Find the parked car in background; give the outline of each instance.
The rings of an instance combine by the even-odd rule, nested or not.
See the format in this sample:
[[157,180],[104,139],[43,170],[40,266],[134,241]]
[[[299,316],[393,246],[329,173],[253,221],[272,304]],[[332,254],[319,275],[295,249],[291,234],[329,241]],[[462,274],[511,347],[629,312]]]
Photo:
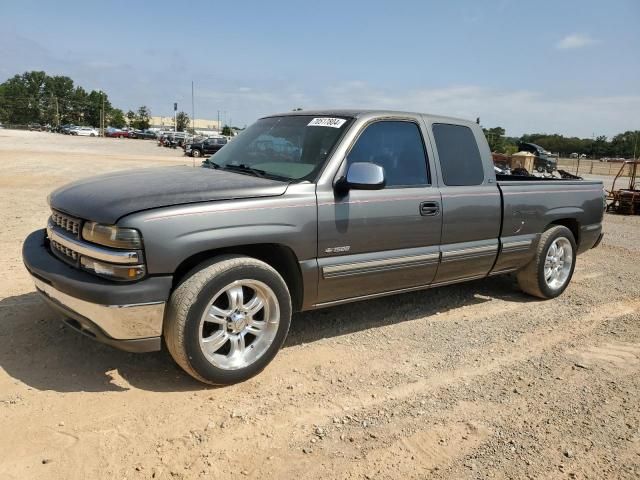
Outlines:
[[168,132],[159,137],[159,145],[162,146],[173,148],[181,147],[185,144],[185,140],[188,135],[184,132]]
[[201,157],[215,154],[218,151],[227,144],[227,139],[224,137],[216,137],[214,138],[208,138],[201,141],[187,144],[185,148],[185,154],[194,157]]
[[72,124],[65,124],[60,127],[60,132],[63,134],[69,135],[71,130],[75,128],[76,128],[76,126]]
[[551,173],[557,170],[557,160],[555,157],[551,157],[547,151],[542,147],[532,143],[522,142],[518,144],[519,151],[529,152],[535,155],[534,167],[536,171],[541,173],[545,172]]
[[157,137],[155,132],[154,131],[146,130],[132,130],[128,132],[128,134],[129,138],[144,139],[156,139]]
[[576,159],[580,156],[579,155],[578,153],[571,153],[570,156],[570,158],[575,159]]
[[96,129],[92,127],[77,127],[77,128],[70,131],[71,135],[82,136],[90,136],[92,137],[99,136],[99,131]]
[[118,129],[113,128],[113,129],[108,128],[105,132],[105,136],[115,138],[125,138],[129,137],[129,132],[124,130]]

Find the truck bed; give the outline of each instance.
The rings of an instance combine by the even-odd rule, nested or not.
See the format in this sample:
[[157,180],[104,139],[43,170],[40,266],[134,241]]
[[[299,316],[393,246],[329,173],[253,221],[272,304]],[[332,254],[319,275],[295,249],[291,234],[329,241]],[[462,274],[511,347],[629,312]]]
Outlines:
[[[604,206],[604,193],[602,181],[595,181],[552,179],[501,175],[497,177],[503,203],[503,212],[500,236],[503,243],[523,244],[529,241],[536,246],[538,237],[548,225],[555,223],[567,226],[575,235],[579,253],[593,246],[601,232],[601,219]],[[506,270],[522,261],[522,257],[514,252],[503,251],[499,257],[494,271]],[[533,251],[528,251],[528,255],[533,255]]]

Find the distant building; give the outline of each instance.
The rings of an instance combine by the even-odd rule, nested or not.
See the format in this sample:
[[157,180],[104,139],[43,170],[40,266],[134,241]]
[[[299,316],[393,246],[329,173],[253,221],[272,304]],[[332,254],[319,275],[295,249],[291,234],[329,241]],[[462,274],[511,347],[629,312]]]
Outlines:
[[[190,128],[195,127],[196,133],[205,134],[218,134],[221,129],[220,122],[216,120],[204,119],[196,118],[190,126]],[[173,130],[175,124],[173,116],[151,116],[150,129],[157,130]]]

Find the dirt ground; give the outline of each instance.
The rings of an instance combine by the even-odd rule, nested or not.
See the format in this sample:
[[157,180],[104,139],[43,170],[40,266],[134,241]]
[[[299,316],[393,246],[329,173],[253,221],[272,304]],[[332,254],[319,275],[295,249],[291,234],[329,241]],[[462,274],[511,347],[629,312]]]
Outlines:
[[44,226],[48,215],[46,197],[51,190],[74,179],[107,171],[162,164],[192,164],[178,152],[159,148],[151,141],[67,137],[53,134],[0,130],[0,479],[54,479],[329,478],[333,479],[640,478],[640,218],[606,215],[603,245],[579,257],[573,283],[559,299],[541,302],[519,293],[512,277],[501,277],[296,315],[285,347],[261,375],[240,385],[215,389],[198,384],[176,367],[167,353],[132,355],[98,344],[64,327],[38,297],[21,261],[21,243],[28,233]]

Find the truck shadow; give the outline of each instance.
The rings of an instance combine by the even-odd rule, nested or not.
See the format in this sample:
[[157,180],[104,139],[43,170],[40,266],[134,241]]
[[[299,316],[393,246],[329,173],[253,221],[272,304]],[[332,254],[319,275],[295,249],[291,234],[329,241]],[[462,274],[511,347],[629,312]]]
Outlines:
[[[211,388],[196,381],[179,369],[166,351],[144,354],[126,353],[101,344],[74,331],[60,322],[58,314],[52,311],[35,292],[0,299],[0,366],[7,374],[32,388],[43,391],[50,390],[61,392],[91,392],[124,391],[132,387],[155,392],[192,391]],[[284,347],[313,343],[321,339],[343,335],[363,330],[426,317],[468,305],[483,303],[495,298],[518,302],[535,301],[519,292],[510,277],[498,277],[458,285],[409,293],[298,314],[294,316],[289,335]]]

